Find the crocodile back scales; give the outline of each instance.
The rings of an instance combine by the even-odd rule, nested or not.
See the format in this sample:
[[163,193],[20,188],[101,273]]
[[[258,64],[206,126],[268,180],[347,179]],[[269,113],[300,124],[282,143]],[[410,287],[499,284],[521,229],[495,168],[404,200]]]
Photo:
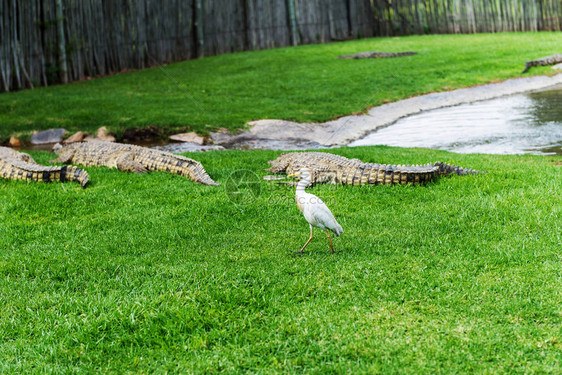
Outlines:
[[553,65],[557,64],[562,63],[562,54],[557,54],[545,57],[535,60],[533,60],[526,62],[524,71],[521,73],[526,73],[531,67],[544,66]]
[[452,174],[463,175],[484,173],[441,162],[423,165],[397,165],[370,163],[365,163],[357,159],[349,159],[338,155],[319,152],[295,152],[282,154],[276,159],[269,162],[271,166],[268,170],[274,173],[281,173],[290,174],[298,172],[302,168],[309,168],[312,172],[312,183],[328,183],[350,185],[383,184],[424,184],[434,180],[440,176]]
[[71,159],[73,163],[85,166],[104,166],[112,168],[118,168],[119,159],[126,158],[140,164],[148,171],[163,171],[183,176],[188,178],[195,182],[207,185],[218,186],[219,184],[212,180],[203,167],[201,163],[192,159],[182,156],[167,152],[134,145],[124,144],[109,142],[96,141],[92,142],[75,143],[62,146],[57,152],[60,156],[66,153],[72,153]]

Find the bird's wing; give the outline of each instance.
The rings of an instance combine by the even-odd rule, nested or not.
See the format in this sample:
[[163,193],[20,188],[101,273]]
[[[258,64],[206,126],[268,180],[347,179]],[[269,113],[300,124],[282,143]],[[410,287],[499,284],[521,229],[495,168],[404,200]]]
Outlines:
[[321,199],[311,194],[307,198],[303,205],[303,214],[308,222],[317,227],[324,229],[331,229],[338,225],[333,215],[329,209]]

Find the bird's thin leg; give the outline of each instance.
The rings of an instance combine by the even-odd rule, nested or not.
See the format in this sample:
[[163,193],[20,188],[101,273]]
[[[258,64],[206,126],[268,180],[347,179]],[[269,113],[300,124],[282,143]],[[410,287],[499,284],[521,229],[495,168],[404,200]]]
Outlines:
[[298,254],[302,255],[303,253],[303,251],[308,244],[309,244],[313,237],[313,227],[314,226],[310,225],[310,236],[308,240],[301,249],[301,250],[297,252]]
[[328,231],[326,229],[326,233],[328,238],[331,251],[331,255],[332,254],[334,253],[334,249],[332,244],[331,237]]

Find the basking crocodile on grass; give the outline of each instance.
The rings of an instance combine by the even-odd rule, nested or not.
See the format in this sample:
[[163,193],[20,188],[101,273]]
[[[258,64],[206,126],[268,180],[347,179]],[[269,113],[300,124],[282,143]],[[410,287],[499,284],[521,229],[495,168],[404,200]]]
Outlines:
[[16,180],[43,181],[43,182],[62,181],[77,181],[84,188],[88,182],[89,177],[86,171],[71,165],[65,166],[45,166],[37,164],[31,156],[25,153],[21,153],[6,147],[0,147],[0,177]]
[[408,56],[417,54],[417,52],[410,51],[402,52],[387,52],[370,51],[366,52],[362,52],[348,55],[342,55],[337,58],[340,59],[353,59],[374,58],[392,58],[397,57]]
[[[420,166],[388,165],[372,163],[365,163],[357,159],[350,159],[337,155],[319,152],[295,152],[281,154],[278,158],[268,162],[272,166],[266,170],[277,174],[281,173],[294,174],[302,168],[308,168],[312,170],[312,184],[319,183],[327,183],[349,185],[384,184],[424,184],[435,180],[440,176],[452,174],[463,175],[486,173],[439,162]],[[270,176],[264,179],[275,179]]]
[[526,73],[531,67],[544,66],[553,65],[557,64],[562,63],[562,54],[556,54],[550,56],[544,57],[539,59],[526,62],[524,71],[521,73]]
[[133,145],[98,141],[62,145],[58,144],[53,149],[59,156],[51,162],[67,163],[72,162],[79,165],[88,166],[104,166],[130,172],[141,173],[152,171],[163,171],[187,177],[193,181],[207,185],[218,186],[219,184],[212,180],[203,167],[201,163],[189,158],[171,153]]

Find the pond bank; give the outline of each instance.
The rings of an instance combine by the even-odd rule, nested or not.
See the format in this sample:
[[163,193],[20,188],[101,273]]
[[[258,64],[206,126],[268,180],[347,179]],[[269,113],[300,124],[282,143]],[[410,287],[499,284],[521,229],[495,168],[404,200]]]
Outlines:
[[[365,114],[341,117],[335,120],[322,123],[299,123],[283,120],[261,120],[248,122],[249,128],[233,136],[226,130],[210,134],[204,145],[182,142],[166,141],[162,131],[154,126],[149,127],[150,132],[136,128],[127,130],[127,136],[118,141],[178,153],[187,152],[232,149],[244,150],[249,149],[296,150],[317,149],[352,145],[369,134],[393,124],[400,119],[426,111],[518,94],[545,90],[562,85],[562,73],[552,76],[539,76],[511,79],[498,83],[488,84],[449,91],[422,95],[371,108]],[[16,149],[27,150],[51,150],[52,145],[33,145],[25,142]]]
[[230,137],[220,143],[227,147],[241,143],[259,143],[264,142],[300,144],[298,143],[313,143],[323,146],[343,146],[363,137],[379,128],[387,126],[404,117],[424,111],[516,94],[549,88],[562,84],[562,73],[552,76],[540,76],[511,79],[498,83],[488,84],[445,92],[427,94],[383,105],[369,109],[366,114],[341,117],[335,120],[322,123],[298,123],[289,121],[272,119],[254,121],[249,123],[250,128],[238,135]]

